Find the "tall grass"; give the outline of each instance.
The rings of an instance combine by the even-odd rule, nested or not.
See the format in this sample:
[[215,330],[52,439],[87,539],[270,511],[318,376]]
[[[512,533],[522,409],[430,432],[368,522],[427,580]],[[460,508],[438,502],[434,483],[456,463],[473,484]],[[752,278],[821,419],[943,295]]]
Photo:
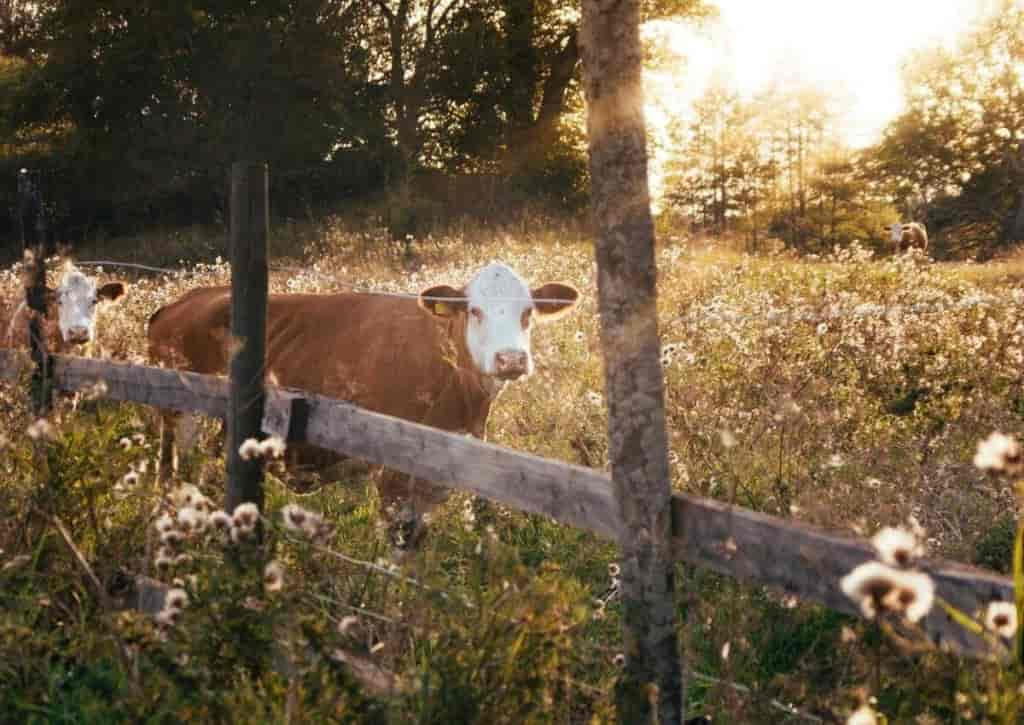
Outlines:
[[[146,409],[100,403],[59,410],[55,442],[32,442],[21,389],[11,389],[0,407],[9,444],[0,454],[0,593],[0,710],[25,721],[199,717],[218,721],[579,722],[608,720],[620,649],[615,547],[580,532],[496,506],[481,509],[459,494],[437,514],[423,550],[395,572],[376,528],[375,495],[370,481],[357,476],[298,499],[284,471],[272,466],[264,543],[241,549],[210,531],[162,549],[154,525],[163,513],[177,517],[186,480],[216,505],[222,498],[223,466],[203,441],[185,459],[176,495],[153,484],[155,423]],[[659,301],[674,488],[865,535],[915,519],[926,531],[928,553],[1011,570],[1015,490],[970,464],[978,442],[994,430],[1017,434],[1024,428],[1022,266],[1015,258],[992,265],[936,265],[915,257],[876,259],[857,247],[820,258],[750,257],[716,244],[675,239],[659,246]],[[907,653],[876,626],[682,565],[679,600],[692,710],[729,723],[844,717],[868,698],[894,722],[997,721],[1013,674],[993,665],[964,667],[944,654]],[[438,282],[461,284],[484,262],[500,257],[534,283],[560,279],[579,286],[585,298],[575,315],[535,331],[536,378],[508,388],[492,413],[487,437],[503,445],[597,468],[607,467],[606,419],[592,256],[583,229],[527,226],[488,235],[470,228],[411,244],[390,243],[383,231],[327,221],[280,227],[273,236],[272,291],[415,291]],[[176,272],[152,276],[108,267],[102,274],[132,279],[128,301],[102,312],[100,353],[142,361],[146,318],[156,309],[194,286],[227,282],[220,237],[198,230],[131,241],[112,240],[78,255],[175,266]],[[132,613],[129,580],[141,571],[186,589],[189,602],[172,626]],[[322,515],[331,528],[314,541],[287,530],[279,511],[295,501]],[[65,523],[78,549],[115,602],[105,607],[71,549],[55,530],[54,517]],[[284,567],[284,587],[273,591],[261,573],[269,560]],[[14,271],[0,281],[15,290]],[[240,555],[259,565],[238,567]]]

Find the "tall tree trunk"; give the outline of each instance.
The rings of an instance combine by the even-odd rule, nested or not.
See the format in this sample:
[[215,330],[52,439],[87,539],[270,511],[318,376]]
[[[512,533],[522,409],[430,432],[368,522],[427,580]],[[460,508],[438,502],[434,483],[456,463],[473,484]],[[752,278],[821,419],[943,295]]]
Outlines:
[[656,309],[656,272],[653,222],[650,211],[641,71],[642,55],[639,34],[639,0],[584,0],[581,32],[593,213],[597,237],[598,287],[609,416],[609,439],[613,488],[622,516],[622,587],[625,669],[616,692],[620,722],[675,724],[683,720],[684,700],[675,616],[674,565],[670,545],[672,529],[667,437]]
[[1019,206],[1011,232],[1011,241],[1024,241],[1024,191],[1021,191],[1020,196]]

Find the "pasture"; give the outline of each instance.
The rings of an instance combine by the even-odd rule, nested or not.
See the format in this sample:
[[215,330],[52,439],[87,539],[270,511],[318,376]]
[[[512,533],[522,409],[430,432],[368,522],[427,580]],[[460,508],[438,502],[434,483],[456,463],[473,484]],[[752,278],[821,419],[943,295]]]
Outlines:
[[[197,488],[216,507],[222,499],[224,470],[204,425],[169,491],[155,486],[157,419],[147,408],[97,402],[61,403],[52,429],[33,439],[23,387],[4,389],[0,553],[0,677],[0,710],[26,722],[88,717],[104,722],[189,716],[199,721],[602,722],[613,719],[614,682],[622,656],[614,547],[573,529],[457,496],[438,512],[421,551],[398,568],[376,526],[374,491],[361,471],[299,495],[274,463],[268,480],[267,535],[258,556],[280,563],[284,576],[239,562],[212,526],[162,555],[156,523]],[[1013,258],[986,264],[935,264],[916,254],[878,259],[856,245],[826,256],[743,255],[722,241],[687,241],[667,229],[658,250],[660,327],[675,489],[863,535],[913,519],[924,529],[928,553],[1008,572],[1015,525],[1014,490],[971,465],[978,442],[993,431],[1020,432],[1024,406],[1020,371],[1024,356],[1024,264]],[[914,650],[911,639],[884,637],[880,627],[681,565],[678,586],[692,712],[714,714],[718,722],[832,722],[856,708],[867,688],[894,722],[1011,721],[1017,711],[1010,671]],[[607,466],[605,412],[591,246],[582,233],[569,229],[486,235],[468,230],[418,242],[411,257],[376,230],[353,232],[332,221],[279,228],[271,236],[271,292],[322,292],[349,286],[365,291],[408,292],[442,282],[459,284],[492,258],[508,262],[530,281],[562,280],[584,292],[578,311],[534,332],[535,375],[503,392],[488,421],[488,439],[523,451],[596,468]],[[127,276],[126,269],[104,269],[132,282],[125,300],[100,311],[97,352],[115,359],[144,362],[146,320],[153,311],[194,287],[229,282],[225,263],[175,263],[176,273]],[[135,572],[184,588],[189,602],[175,622],[159,625],[129,608]],[[169,264],[174,255],[166,239],[132,239],[137,261]],[[278,513],[291,503],[323,516],[326,526],[306,535]],[[197,231],[176,248],[208,259],[217,242]],[[98,258],[127,259],[124,241],[96,251]],[[17,295],[17,269],[3,273],[3,290]]]

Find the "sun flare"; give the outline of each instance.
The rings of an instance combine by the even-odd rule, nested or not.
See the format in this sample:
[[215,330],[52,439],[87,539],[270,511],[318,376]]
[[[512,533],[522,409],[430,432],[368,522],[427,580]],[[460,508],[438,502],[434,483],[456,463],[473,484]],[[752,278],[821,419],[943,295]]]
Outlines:
[[992,0],[864,0],[858,3],[838,3],[815,0],[779,0],[769,3],[750,0],[716,0],[721,15],[713,24],[701,29],[673,21],[655,21],[644,26],[645,39],[659,47],[661,62],[648,70],[645,79],[647,91],[646,113],[652,136],[652,177],[656,195],[660,170],[659,146],[664,145],[669,124],[687,119],[692,103],[714,79],[748,99],[775,83],[800,83],[819,87],[835,98],[840,108],[839,131],[844,142],[855,149],[877,142],[883,127],[899,114],[903,101],[901,69],[916,50],[941,45],[953,48],[959,36],[992,6]]

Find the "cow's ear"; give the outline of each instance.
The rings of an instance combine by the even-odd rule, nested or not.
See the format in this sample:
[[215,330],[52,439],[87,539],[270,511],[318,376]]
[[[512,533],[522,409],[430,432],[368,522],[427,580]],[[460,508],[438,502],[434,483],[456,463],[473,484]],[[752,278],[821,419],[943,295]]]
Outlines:
[[104,300],[114,301],[125,295],[126,290],[125,285],[121,282],[109,282],[100,287],[96,292],[97,300]]
[[441,317],[450,317],[466,309],[465,291],[456,289],[448,285],[440,285],[423,290],[420,294],[418,300],[419,306],[433,315]]
[[531,292],[535,307],[535,312],[539,319],[546,321],[556,319],[569,312],[577,303],[580,297],[579,291],[573,286],[562,283],[553,282],[544,284]]

